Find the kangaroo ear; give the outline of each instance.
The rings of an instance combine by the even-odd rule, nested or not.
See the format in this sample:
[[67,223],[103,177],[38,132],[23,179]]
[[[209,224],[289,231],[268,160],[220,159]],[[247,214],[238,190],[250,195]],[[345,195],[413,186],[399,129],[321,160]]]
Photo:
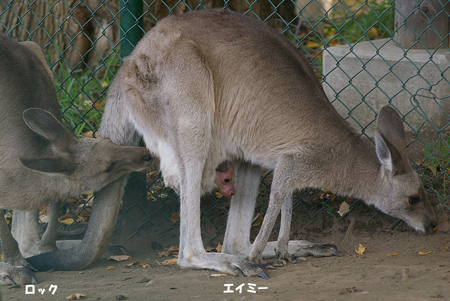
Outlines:
[[58,121],[54,115],[44,110],[37,108],[31,108],[23,111],[23,118],[27,126],[34,132],[50,141],[51,147],[41,150],[39,157],[23,158],[19,158],[23,165],[31,169],[43,172],[71,174],[76,170],[76,164],[71,156],[68,155],[73,144],[75,137],[64,128],[62,124]]
[[385,105],[381,110],[378,116],[377,123],[377,129],[375,132],[375,140],[376,150],[378,158],[387,171],[393,175],[397,175],[407,173],[410,167],[407,160],[405,135],[402,121],[399,114],[391,107]]
[[219,165],[216,169],[216,171],[223,172],[225,172],[229,170],[229,167],[230,165],[228,161],[225,161],[220,164]]
[[37,134],[42,136],[48,140],[55,145],[68,146],[74,138],[64,127],[56,118],[56,117],[49,112],[38,108],[31,108],[23,111],[23,118],[28,127]]
[[54,173],[62,173],[67,175],[71,175],[75,171],[76,167],[75,162],[61,158],[50,158],[28,159],[20,158],[21,163],[25,166],[31,169],[43,172]]

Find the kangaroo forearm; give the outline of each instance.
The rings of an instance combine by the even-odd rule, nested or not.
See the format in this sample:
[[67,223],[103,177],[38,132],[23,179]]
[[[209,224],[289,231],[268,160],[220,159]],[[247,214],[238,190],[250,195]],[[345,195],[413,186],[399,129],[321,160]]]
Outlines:
[[70,249],[49,252],[28,258],[27,261],[33,265],[38,271],[57,270],[80,270],[86,268],[96,261],[105,251],[112,236],[117,218],[120,202],[123,195],[127,177],[123,177],[108,185],[99,191],[94,193],[94,203],[91,218],[85,235],[82,241],[76,246]]

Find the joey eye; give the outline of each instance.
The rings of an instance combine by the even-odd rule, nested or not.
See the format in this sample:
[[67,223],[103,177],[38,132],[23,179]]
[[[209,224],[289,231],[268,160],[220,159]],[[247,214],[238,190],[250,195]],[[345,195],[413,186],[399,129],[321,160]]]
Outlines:
[[105,171],[106,173],[110,173],[112,171],[116,164],[115,162],[114,162],[109,165],[109,166]]
[[229,183],[230,181],[230,179],[225,179],[224,181],[225,183]]
[[410,205],[414,205],[418,203],[420,201],[420,197],[418,196],[411,196],[410,198],[409,196],[409,201]]

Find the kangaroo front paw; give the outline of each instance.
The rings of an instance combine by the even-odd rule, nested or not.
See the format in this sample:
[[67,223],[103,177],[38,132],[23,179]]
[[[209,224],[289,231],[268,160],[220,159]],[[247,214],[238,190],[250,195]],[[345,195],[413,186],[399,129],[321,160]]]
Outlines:
[[304,261],[306,259],[302,257],[300,257],[294,254],[290,254],[287,252],[280,251],[276,249],[275,250],[275,258],[279,263],[280,261],[281,265],[275,265],[278,266],[284,266],[288,262],[295,264],[296,263],[300,263]]
[[336,245],[332,244],[327,244],[309,243],[311,244],[306,244],[296,251],[295,255],[296,257],[309,256],[319,257],[336,256],[340,255],[340,252],[338,250]]
[[3,263],[3,261],[0,265],[0,285],[17,285],[36,284],[38,283],[31,269],[27,267],[21,266],[14,266],[8,263]]

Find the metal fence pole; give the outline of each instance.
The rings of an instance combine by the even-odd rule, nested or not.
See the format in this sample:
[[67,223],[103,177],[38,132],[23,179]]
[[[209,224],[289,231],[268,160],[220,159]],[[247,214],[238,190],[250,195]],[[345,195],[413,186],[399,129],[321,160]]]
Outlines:
[[[143,0],[120,0],[119,4],[120,10],[120,34],[121,38],[120,47],[120,54],[122,59],[130,54],[144,34],[143,25]],[[122,202],[124,216],[133,216],[133,221],[139,225],[143,223],[148,217],[145,212],[139,209],[139,205],[146,201],[147,191],[146,174],[141,172],[134,172],[129,177]],[[129,233],[121,233],[120,241],[123,242],[129,238]],[[123,219],[123,223],[127,221],[127,219]],[[118,222],[122,222],[122,218]],[[132,234],[133,236],[136,232]]]
[[120,46],[121,56],[124,57],[128,56],[134,48],[143,35],[143,0],[120,0],[119,7],[120,5],[120,27],[121,41]]

